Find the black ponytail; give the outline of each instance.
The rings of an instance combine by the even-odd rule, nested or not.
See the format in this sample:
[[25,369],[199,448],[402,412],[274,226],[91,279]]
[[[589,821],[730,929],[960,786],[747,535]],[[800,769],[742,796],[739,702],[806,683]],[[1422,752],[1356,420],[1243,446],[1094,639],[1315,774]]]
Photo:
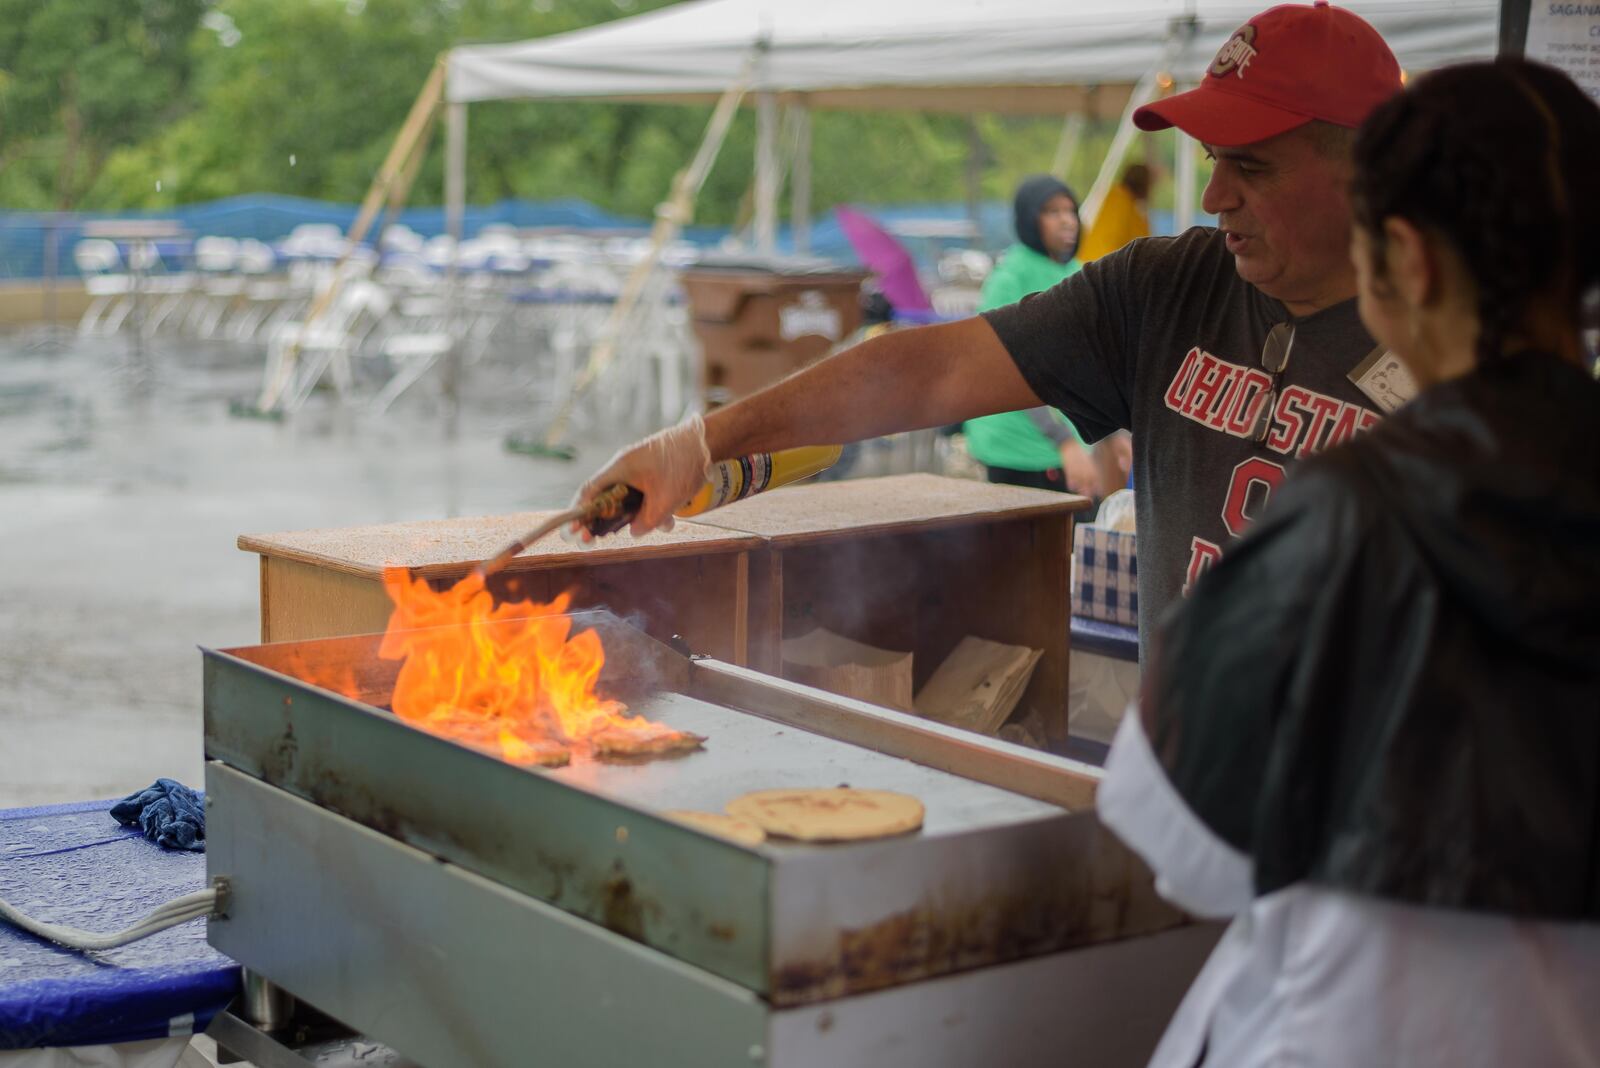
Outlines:
[[1526,322],[1531,298],[1552,292],[1561,294],[1577,330],[1584,301],[1600,281],[1600,199],[1592,194],[1600,169],[1600,109],[1566,76],[1551,68],[1515,58],[1446,67],[1423,77],[1375,111],[1356,136],[1352,206],[1355,221],[1381,242],[1383,219],[1397,216],[1440,235],[1456,249],[1476,282],[1481,326],[1477,356],[1482,362],[1504,356],[1507,338]]

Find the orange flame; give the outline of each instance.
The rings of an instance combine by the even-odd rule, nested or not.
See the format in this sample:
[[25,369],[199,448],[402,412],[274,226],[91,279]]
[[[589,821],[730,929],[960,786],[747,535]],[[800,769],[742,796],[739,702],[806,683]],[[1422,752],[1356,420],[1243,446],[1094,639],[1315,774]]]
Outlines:
[[573,749],[590,755],[596,737],[615,737],[617,732],[647,738],[673,732],[661,725],[628,715],[623,703],[598,697],[594,689],[605,660],[599,634],[588,629],[572,635],[568,593],[547,604],[524,601],[495,604],[481,577],[472,574],[442,591],[400,569],[386,570],[383,581],[394,608],[378,653],[386,659],[404,659],[393,693],[392,708],[397,717],[420,728],[491,752],[512,763],[564,764]]

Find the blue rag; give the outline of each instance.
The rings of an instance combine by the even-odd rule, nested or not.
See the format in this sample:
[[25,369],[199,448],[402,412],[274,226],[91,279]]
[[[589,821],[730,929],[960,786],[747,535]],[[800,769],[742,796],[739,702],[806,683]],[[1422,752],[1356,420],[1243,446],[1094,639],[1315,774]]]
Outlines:
[[170,779],[160,778],[151,786],[116,803],[109,812],[123,826],[141,828],[144,836],[165,848],[204,852],[205,818],[202,801],[198,792]]

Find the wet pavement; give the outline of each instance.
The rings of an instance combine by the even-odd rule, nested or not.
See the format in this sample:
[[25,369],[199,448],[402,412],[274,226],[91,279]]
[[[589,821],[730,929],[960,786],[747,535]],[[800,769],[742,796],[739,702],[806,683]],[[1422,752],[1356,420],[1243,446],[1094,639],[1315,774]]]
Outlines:
[[437,390],[420,386],[382,418],[339,406],[331,396],[315,396],[303,412],[282,423],[230,417],[227,401],[254,395],[262,360],[257,350],[154,342],[141,354],[120,339],[46,341],[19,335],[0,338],[0,808],[114,797],[166,776],[197,786],[202,782],[199,645],[251,644],[258,637],[258,564],[234,545],[238,534],[545,508],[561,505],[617,441],[585,441],[575,463],[534,459],[502,450],[505,432],[527,426],[518,390],[485,371],[467,382],[457,431],[452,434]]

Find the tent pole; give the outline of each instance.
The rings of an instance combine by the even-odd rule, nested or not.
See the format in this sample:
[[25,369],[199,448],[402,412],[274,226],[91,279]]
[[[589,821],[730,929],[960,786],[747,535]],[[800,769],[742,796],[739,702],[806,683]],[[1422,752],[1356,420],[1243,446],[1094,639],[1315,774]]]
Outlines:
[[811,114],[808,104],[802,101],[792,106],[795,126],[795,142],[793,166],[791,174],[791,228],[795,252],[803,254],[810,252],[811,193],[812,162],[811,157]]
[[757,139],[755,169],[755,195],[754,226],[757,251],[764,256],[774,255],[776,249],[777,223],[777,206],[780,182],[778,158],[778,140],[779,136],[778,105],[776,94],[766,91],[757,94]]
[[1194,225],[1196,216],[1197,170],[1196,156],[1199,143],[1175,130],[1175,222],[1177,231],[1181,233]]
[[628,322],[660,260],[663,249],[680,234],[693,215],[694,205],[721,147],[756,67],[753,58],[719,99],[697,152],[689,165],[675,176],[668,199],[657,206],[648,251],[631,269],[584,366],[547,430],[541,450],[570,459],[572,455],[562,442],[579,398],[597,381],[614,360]]
[[[451,239],[449,264],[446,274],[446,299],[449,307],[457,308],[459,248],[463,237],[466,190],[466,153],[468,130],[467,103],[451,102],[445,107],[445,230]],[[442,378],[447,432],[453,436],[457,430],[460,411],[461,345],[458,339],[446,353]]]
[[974,234],[981,234],[982,180],[984,169],[993,161],[980,129],[977,116],[968,114],[966,118],[967,138],[967,153],[964,169],[964,186],[966,213]]
[[1086,225],[1091,226],[1116,177],[1117,173],[1137,130],[1133,123],[1133,112],[1156,96],[1162,75],[1171,56],[1168,50],[1134,87],[1115,134],[1101,167],[1080,211]]
[[1048,173],[1065,180],[1075,160],[1081,143],[1083,131],[1086,123],[1085,112],[1080,110],[1069,114],[1064,122],[1050,169]]
[[467,138],[467,105],[463,103],[452,103],[447,106],[446,118],[445,211],[446,233],[459,243],[463,235],[463,228],[466,178],[465,165]]
[[430,114],[427,122],[410,149],[410,153],[397,176],[390,184],[383,213],[373,228],[375,243],[381,247],[382,236],[387,227],[395,222],[408,199],[413,184],[422,164],[425,160],[438,112],[437,107]]
[[[425,151],[423,141],[432,130],[433,117],[444,95],[446,60],[442,54],[435,64],[371,185],[347,234],[344,248],[327,283],[314,298],[297,334],[286,344],[276,360],[270,361],[256,409],[265,412],[276,410],[296,377],[301,339],[333,304],[340,290],[347,262],[361,244],[393,188],[401,182],[413,153]],[[304,386],[307,391],[314,382]]]

